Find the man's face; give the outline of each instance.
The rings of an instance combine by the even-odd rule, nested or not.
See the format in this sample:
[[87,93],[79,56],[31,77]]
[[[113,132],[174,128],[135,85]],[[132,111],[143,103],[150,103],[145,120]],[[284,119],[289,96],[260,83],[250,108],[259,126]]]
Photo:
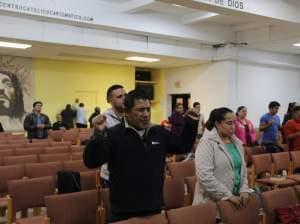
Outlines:
[[175,110],[179,113],[182,114],[183,114],[184,111],[183,106],[184,105],[178,105]]
[[274,106],[276,107],[271,107],[269,110],[270,114],[273,115],[277,114],[279,109],[279,106]]
[[0,73],[0,112],[2,108],[4,110],[9,110],[11,106],[11,103],[15,95],[15,90],[13,86],[12,80],[6,75],[2,73]]
[[119,111],[124,111],[125,108],[124,103],[125,95],[126,93],[124,89],[122,88],[118,89],[116,89],[112,91],[111,96],[109,99],[109,103],[113,106],[112,107]]
[[34,108],[34,111],[40,113],[42,109],[42,104],[41,103],[37,103]]
[[201,109],[200,105],[201,104],[197,104],[197,106],[196,104],[194,108],[199,114]]
[[150,101],[148,100],[138,99],[140,100],[135,100],[134,105],[128,113],[127,111],[127,120],[129,124],[138,130],[141,130],[146,128],[149,126],[151,117],[151,108]]

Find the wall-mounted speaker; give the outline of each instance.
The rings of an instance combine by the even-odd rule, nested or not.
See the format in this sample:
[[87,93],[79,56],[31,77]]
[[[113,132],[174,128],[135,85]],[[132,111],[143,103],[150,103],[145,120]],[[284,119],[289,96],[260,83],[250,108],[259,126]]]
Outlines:
[[135,79],[138,81],[151,81],[151,72],[149,71],[136,71],[135,74]]

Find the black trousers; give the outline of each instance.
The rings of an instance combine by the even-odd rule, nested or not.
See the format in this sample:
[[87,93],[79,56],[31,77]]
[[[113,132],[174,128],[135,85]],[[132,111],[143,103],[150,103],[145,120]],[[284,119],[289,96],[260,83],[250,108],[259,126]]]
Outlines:
[[79,128],[87,128],[87,125],[85,124],[76,123],[76,127]]

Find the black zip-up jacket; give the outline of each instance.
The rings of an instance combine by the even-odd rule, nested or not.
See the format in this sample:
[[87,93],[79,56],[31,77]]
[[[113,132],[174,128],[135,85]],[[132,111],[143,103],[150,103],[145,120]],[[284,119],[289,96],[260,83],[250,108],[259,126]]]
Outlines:
[[94,134],[86,145],[83,157],[87,167],[92,168],[98,167],[107,162],[110,173],[110,192],[111,210],[115,213],[131,213],[152,211],[161,209],[163,205],[163,187],[165,172],[165,158],[167,153],[173,154],[188,153],[191,149],[194,142],[191,131],[185,128],[184,129],[181,136],[173,136],[170,132],[159,126],[154,126],[148,129],[145,135],[142,139],[133,128],[126,128],[123,122],[120,124],[108,129],[100,134]]
[[[24,124],[24,128],[27,132],[27,137],[28,139],[37,138],[38,131],[37,124],[38,115],[34,113],[30,113],[25,117]],[[45,126],[43,130],[43,134],[42,138],[46,138],[48,137],[47,130],[51,128],[51,124],[49,119],[47,115],[41,113],[40,115],[40,119],[41,119],[43,124],[45,124]]]

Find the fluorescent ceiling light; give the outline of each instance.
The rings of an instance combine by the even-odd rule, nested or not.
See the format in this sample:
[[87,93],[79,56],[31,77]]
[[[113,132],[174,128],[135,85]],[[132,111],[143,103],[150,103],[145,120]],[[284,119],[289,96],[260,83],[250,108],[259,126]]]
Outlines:
[[124,59],[133,61],[146,62],[150,62],[148,63],[160,61],[160,59],[154,58],[141,57],[137,56],[131,56],[133,57],[128,57]]
[[300,47],[300,43],[294,43],[293,46],[298,47]]
[[31,47],[33,45],[26,44],[22,44],[18,43],[8,42],[0,41],[0,47],[13,48],[22,49],[26,49]]

